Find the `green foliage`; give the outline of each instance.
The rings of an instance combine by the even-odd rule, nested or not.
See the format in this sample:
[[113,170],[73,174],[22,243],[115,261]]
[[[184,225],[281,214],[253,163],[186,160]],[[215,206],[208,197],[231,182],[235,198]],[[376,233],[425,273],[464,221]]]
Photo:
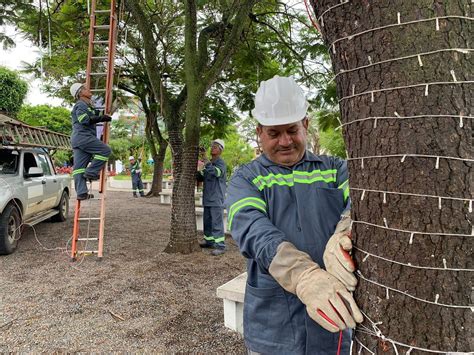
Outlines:
[[27,105],[23,105],[17,115],[18,119],[32,126],[40,126],[59,133],[67,134],[71,134],[72,129],[71,122],[71,111],[63,107],[54,107],[47,105],[39,105],[35,106]]
[[327,151],[330,155],[334,155],[346,159],[346,152],[345,145],[342,134],[341,130],[329,130],[325,132],[320,132],[320,144],[323,149]]
[[0,111],[5,111],[10,114],[16,114],[20,108],[26,95],[28,90],[28,86],[26,82],[14,71],[8,69],[4,67],[0,67]]
[[109,145],[112,150],[111,158],[109,159],[116,160],[120,160],[126,164],[128,163],[128,158],[131,154],[137,157],[137,159],[142,147],[143,142],[141,137],[137,137],[131,138],[128,137],[124,138],[113,138],[109,140]]
[[[227,169],[227,178],[230,179],[231,175],[235,170],[239,166],[249,162],[254,158],[254,150],[237,131],[235,127],[231,126],[225,138],[221,137],[219,138],[223,138],[225,143],[225,148],[221,156],[226,163]],[[202,139],[210,143],[204,147],[209,148],[212,138],[204,136]],[[210,152],[208,148],[208,156],[210,157]]]
[[71,162],[72,152],[60,150],[57,150],[52,156],[54,162],[56,167],[60,167],[64,165],[65,162]]

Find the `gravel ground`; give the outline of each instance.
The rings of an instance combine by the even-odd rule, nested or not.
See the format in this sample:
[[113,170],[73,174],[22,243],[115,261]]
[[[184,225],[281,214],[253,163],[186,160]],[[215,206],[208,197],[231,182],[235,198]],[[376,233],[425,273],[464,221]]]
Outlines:
[[156,198],[132,199],[129,193],[108,192],[104,258],[100,261],[94,256],[89,256],[74,263],[70,263],[66,247],[72,232],[73,199],[68,220],[63,223],[42,223],[35,226],[36,236],[32,229],[26,229],[15,254],[0,257],[0,352],[102,352],[215,353],[244,354],[245,350],[242,337],[223,326],[223,302],[214,295],[217,287],[245,271],[245,262],[232,240],[226,240],[230,250],[223,256],[212,257],[207,250],[189,255],[163,253],[168,238],[170,206],[159,204]]

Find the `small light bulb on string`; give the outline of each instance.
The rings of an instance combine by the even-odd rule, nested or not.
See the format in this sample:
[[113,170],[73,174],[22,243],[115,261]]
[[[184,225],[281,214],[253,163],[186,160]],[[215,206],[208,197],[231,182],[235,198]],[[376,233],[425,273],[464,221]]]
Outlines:
[[456,82],[457,82],[457,78],[456,78],[454,70],[451,70],[450,72],[453,78],[453,81]]

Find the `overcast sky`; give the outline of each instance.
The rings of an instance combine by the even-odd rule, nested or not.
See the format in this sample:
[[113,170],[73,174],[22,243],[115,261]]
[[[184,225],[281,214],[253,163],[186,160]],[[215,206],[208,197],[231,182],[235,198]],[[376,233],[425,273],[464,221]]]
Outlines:
[[[22,69],[21,62],[33,63],[39,56],[39,49],[30,42],[24,39],[21,35],[17,33],[14,27],[10,26],[0,27],[0,31],[3,32],[12,37],[16,44],[16,47],[5,51],[0,45],[0,66],[4,66],[10,69],[17,70]],[[32,75],[20,74],[28,83],[29,87],[28,95],[25,99],[26,103],[34,105],[47,104],[55,106],[61,106],[62,100],[50,97],[40,89],[41,85],[41,79],[36,79],[34,80]]]

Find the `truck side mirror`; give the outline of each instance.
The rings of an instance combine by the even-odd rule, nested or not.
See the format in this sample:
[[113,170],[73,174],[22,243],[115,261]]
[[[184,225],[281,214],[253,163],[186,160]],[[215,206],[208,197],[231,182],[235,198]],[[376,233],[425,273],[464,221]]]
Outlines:
[[30,167],[27,174],[26,175],[27,178],[32,177],[40,177],[44,175],[43,170],[41,167]]

